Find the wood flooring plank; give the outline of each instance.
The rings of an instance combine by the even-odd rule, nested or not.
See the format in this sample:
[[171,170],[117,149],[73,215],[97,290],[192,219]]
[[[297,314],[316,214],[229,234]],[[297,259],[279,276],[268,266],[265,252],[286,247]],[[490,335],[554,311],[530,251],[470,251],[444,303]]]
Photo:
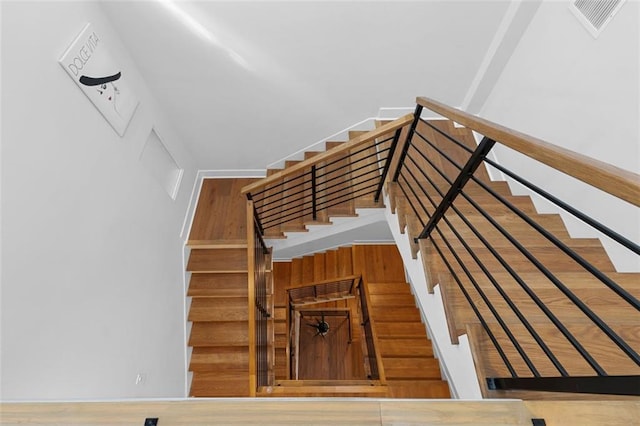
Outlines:
[[217,179],[204,179],[202,185],[190,233],[189,240],[246,240],[247,233],[245,216],[246,204],[246,197],[239,192],[242,187],[258,180],[253,178],[237,178]]
[[363,253],[361,258],[366,260],[362,274],[368,282],[390,283],[394,282],[405,283],[406,281],[402,259],[395,245],[359,245],[355,247],[356,252]]

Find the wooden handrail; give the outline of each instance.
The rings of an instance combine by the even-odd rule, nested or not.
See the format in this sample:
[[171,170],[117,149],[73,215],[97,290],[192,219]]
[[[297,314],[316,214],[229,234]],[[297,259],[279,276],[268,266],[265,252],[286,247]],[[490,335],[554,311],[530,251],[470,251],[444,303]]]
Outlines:
[[248,185],[242,188],[241,193],[246,194],[252,192],[284,178],[289,175],[299,172],[315,164],[325,161],[330,158],[346,152],[405,126],[412,122],[413,118],[413,114],[408,114],[389,123],[387,123],[367,133],[354,138],[343,144],[337,147],[333,148],[285,169],[270,176]]
[[327,279],[319,281],[306,283],[296,284],[286,287],[285,291],[293,290],[308,287],[312,287],[318,285],[330,284],[335,282],[360,280],[362,276],[358,275],[350,275],[347,276],[336,278]]
[[481,118],[469,114],[465,112],[425,97],[417,97],[416,102],[420,105],[470,129],[475,131],[542,163],[628,202],[636,206],[640,206],[640,175],[572,151],[554,145],[537,138],[521,133]]
[[373,345],[375,349],[375,356],[377,365],[378,375],[378,379],[381,385],[385,385],[387,384],[385,371],[380,350],[381,346],[379,342],[375,321],[371,316],[370,310],[372,305],[367,283],[362,280],[360,288],[361,294],[365,299],[366,306],[368,318],[369,323],[372,335]]

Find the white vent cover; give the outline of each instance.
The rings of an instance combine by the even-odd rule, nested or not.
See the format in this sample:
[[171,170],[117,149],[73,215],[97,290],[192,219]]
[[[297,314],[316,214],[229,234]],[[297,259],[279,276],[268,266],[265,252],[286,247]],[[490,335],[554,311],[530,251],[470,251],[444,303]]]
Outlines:
[[621,7],[625,0],[572,0],[569,8],[578,19],[592,35],[596,39],[608,23]]

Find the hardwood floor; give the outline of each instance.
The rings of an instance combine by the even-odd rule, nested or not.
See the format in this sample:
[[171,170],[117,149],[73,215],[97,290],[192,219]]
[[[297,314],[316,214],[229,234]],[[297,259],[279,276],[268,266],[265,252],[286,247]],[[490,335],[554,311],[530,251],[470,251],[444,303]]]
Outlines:
[[242,187],[256,181],[258,179],[246,178],[232,178],[227,179],[204,179],[190,234],[189,241],[222,241],[228,244],[235,241],[246,242],[247,235],[246,220],[246,198],[240,192]]
[[320,315],[311,315],[302,319],[300,342],[300,364],[299,379],[324,379],[337,380],[366,379],[362,361],[363,357],[359,342],[349,342],[349,329],[351,325],[348,319],[343,316],[336,317],[327,315],[324,319],[330,326],[329,332],[324,336],[318,335],[316,329],[307,325],[313,325],[320,320]]

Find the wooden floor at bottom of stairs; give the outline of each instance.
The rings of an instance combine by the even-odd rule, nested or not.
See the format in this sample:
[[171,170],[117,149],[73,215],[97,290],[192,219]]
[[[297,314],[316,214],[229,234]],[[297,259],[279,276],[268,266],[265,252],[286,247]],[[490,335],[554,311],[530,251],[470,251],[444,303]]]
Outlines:
[[621,426],[634,424],[640,416],[640,402],[546,401],[492,400],[468,401],[422,401],[366,400],[357,399],[339,400],[298,399],[294,400],[268,399],[220,399],[198,400],[183,399],[158,401],[4,403],[0,404],[2,425],[30,424],[35,425],[63,424],[68,425],[96,425],[143,424],[146,418],[158,418],[158,424],[162,426],[174,425],[249,424],[271,425],[294,424],[312,425],[316,424],[347,425],[359,424],[378,425],[388,424],[471,425],[532,425],[532,418],[543,418],[548,426],[567,425],[593,426],[598,425]]

